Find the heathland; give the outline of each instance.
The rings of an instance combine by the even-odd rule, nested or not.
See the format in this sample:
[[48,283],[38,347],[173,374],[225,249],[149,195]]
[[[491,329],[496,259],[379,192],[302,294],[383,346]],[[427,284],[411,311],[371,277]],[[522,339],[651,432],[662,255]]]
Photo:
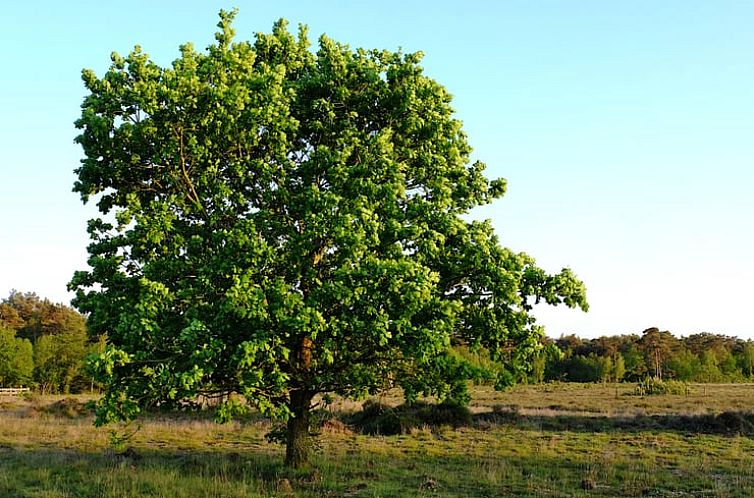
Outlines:
[[468,412],[453,406],[418,405],[411,410],[395,407],[400,399],[387,395],[367,402],[363,411],[360,403],[336,401],[318,413],[317,450],[310,467],[299,471],[282,467],[283,446],[266,440],[274,424],[258,415],[220,426],[204,413],[153,413],[130,425],[95,428],[86,397],[6,396],[0,402],[0,497],[386,497],[390,496],[485,497],[511,496],[550,497],[593,496],[754,497],[754,384],[691,384],[679,394],[641,395],[635,384],[550,383],[517,387],[500,393],[486,387],[474,387]]

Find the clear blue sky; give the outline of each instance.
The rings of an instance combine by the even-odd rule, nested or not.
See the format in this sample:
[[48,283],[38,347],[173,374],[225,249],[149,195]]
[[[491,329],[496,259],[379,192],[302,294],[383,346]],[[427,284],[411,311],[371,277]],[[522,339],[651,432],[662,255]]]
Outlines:
[[278,17],[308,24],[313,39],[323,32],[350,46],[424,51],[426,71],[449,89],[478,159],[487,162],[489,176],[509,179],[509,195],[475,214],[493,220],[504,245],[530,253],[550,272],[569,265],[586,282],[592,309],[588,314],[565,309],[536,311],[551,337],[572,332],[585,336],[638,332],[653,325],[680,335],[708,331],[754,338],[754,321],[749,312],[754,294],[754,97],[754,3],[749,1],[637,0],[622,2],[588,1],[320,1],[119,1],[49,1],[6,3],[0,16],[0,46],[4,46],[0,81],[0,297],[14,288],[66,303],[70,298],[64,289],[74,270],[86,267],[85,222],[91,212],[70,190],[81,153],[72,141],[84,89],[79,74],[84,66],[103,74],[112,50],[125,54],[138,43],[160,64],[169,64],[178,54],[177,45],[189,41],[202,48],[211,42],[220,8],[240,7],[236,25],[239,38],[250,39],[256,31],[268,31]]

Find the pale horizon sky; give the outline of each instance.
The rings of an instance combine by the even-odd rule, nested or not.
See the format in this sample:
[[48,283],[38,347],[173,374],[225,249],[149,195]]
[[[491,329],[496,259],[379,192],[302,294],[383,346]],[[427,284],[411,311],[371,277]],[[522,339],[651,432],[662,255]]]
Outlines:
[[48,1],[4,4],[0,18],[0,43],[6,48],[0,81],[0,298],[15,289],[67,304],[72,296],[65,290],[74,270],[86,268],[86,221],[91,213],[70,190],[82,151],[73,143],[84,90],[79,74],[85,66],[103,74],[113,50],[125,55],[137,43],[160,65],[168,65],[179,55],[178,46],[190,40],[199,49],[212,42],[219,9],[238,7],[237,39],[252,39],[255,32],[268,32],[279,17],[308,25],[313,43],[321,33],[354,47],[425,52],[425,71],[454,95],[453,105],[474,149],[474,158],[486,162],[488,176],[508,179],[508,195],[474,214],[492,220],[503,245],[531,254],[550,273],[568,265],[586,283],[591,310],[587,313],[565,308],[539,308],[535,313],[551,338],[572,332],[583,337],[635,333],[654,326],[681,336],[704,331],[754,339],[754,321],[748,316],[754,287],[754,36],[754,3],[741,1],[639,0],[628,2],[578,1],[395,1],[202,1],[60,2]]

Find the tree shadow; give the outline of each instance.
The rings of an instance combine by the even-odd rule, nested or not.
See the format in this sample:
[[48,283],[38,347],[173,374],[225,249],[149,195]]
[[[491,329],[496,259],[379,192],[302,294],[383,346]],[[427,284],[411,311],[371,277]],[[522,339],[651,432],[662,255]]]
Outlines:
[[[195,485],[215,485],[228,490],[244,485],[261,495],[275,490],[278,482],[284,478],[290,479],[291,472],[283,466],[282,453],[271,450],[238,451],[234,449],[208,450],[181,450],[145,447],[143,444],[117,452],[110,448],[95,450],[73,449],[50,446],[31,448],[0,444],[0,474],[13,475],[13,487],[4,488],[0,481],[0,496],[27,496],[27,490],[38,490],[43,496],[59,496],[53,493],[63,493],[67,496],[96,496],[113,495],[114,490],[124,490],[117,496],[164,496],[166,491],[174,490],[174,496],[183,496],[181,489]],[[219,490],[217,496],[227,496]],[[194,497],[203,495],[198,490]],[[28,496],[37,496],[30,491]]]
[[708,434],[733,436],[737,435],[754,436],[754,413],[743,411],[727,411],[717,414],[673,414],[651,415],[646,414],[609,416],[573,414],[556,412],[550,415],[539,415],[521,414],[515,410],[495,410],[497,411],[475,414],[472,418],[472,426],[482,429],[495,426],[505,425],[528,429],[534,429],[546,431],[601,432],[620,432],[629,433],[659,431],[668,431],[677,433]]
[[514,407],[500,407],[492,411],[472,414],[465,406],[452,403],[433,404],[421,402],[394,407],[367,402],[360,412],[340,415],[341,420],[362,434],[385,435],[407,434],[416,429],[426,428],[435,431],[451,426],[455,428],[466,427],[485,430],[501,426],[514,426],[523,430],[566,431],[587,433],[612,432],[634,433],[638,432],[665,431],[680,433],[754,436],[754,413],[745,411],[726,411],[721,413],[691,414],[678,413],[666,414],[605,415],[564,410],[545,410],[541,412],[525,413]]

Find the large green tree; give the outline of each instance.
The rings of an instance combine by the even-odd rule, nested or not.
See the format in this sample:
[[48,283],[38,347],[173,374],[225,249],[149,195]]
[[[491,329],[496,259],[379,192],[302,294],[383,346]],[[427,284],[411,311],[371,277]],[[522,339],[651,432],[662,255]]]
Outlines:
[[233,42],[232,13],[222,12],[216,42],[200,53],[187,43],[171,67],[159,67],[137,46],[126,58],[113,53],[111,68],[101,77],[86,69],[82,75],[88,92],[77,125],[85,154],[74,189],[85,202],[95,198],[102,216],[89,222],[91,269],[74,275],[75,304],[88,315],[92,334],[107,334],[111,344],[93,365],[106,389],[98,411],[99,423],[134,417],[147,405],[180,406],[200,395],[234,400],[221,404],[218,415],[224,419],[249,406],[288,419],[286,462],[295,466],[307,462],[310,414],[317,395],[328,393],[357,398],[387,385],[400,385],[410,400],[421,394],[461,398],[469,369],[449,350],[452,338],[483,347],[506,366],[499,379],[500,385],[522,374],[542,335],[529,312],[536,301],[586,308],[584,285],[568,270],[549,276],[529,256],[501,247],[489,222],[467,221],[469,210],[503,195],[505,181],[485,179],[483,163],[469,161],[470,149],[459,121],[453,118],[449,92],[421,72],[420,55],[353,49],[322,36],[317,51],[311,50],[303,27],[294,37],[280,20],[269,34],[257,34],[254,42]]

